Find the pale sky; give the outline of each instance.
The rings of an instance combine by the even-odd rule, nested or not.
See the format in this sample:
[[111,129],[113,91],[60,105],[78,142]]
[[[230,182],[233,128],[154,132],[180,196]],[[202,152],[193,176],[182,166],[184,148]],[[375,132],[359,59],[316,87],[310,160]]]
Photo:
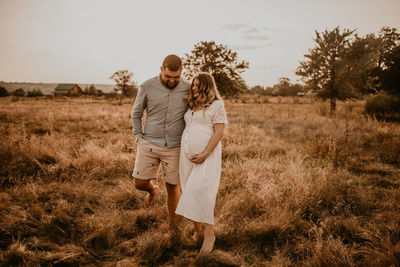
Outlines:
[[396,27],[400,31],[400,0],[227,0],[172,0],[166,1],[140,0],[0,0],[0,80],[9,82],[90,83],[114,83],[108,78],[117,70],[127,69],[135,74],[133,79],[140,83],[158,74],[161,63],[165,56],[172,53],[182,57],[191,51],[197,42],[214,40],[216,43],[226,45],[237,53],[240,59],[248,61],[250,68],[242,75],[249,86],[259,85],[270,86],[276,83],[280,77],[287,77],[296,82],[298,77],[293,73],[306,52],[314,46],[315,31],[331,30],[336,26],[351,29],[357,29],[359,34],[376,33],[384,26]]

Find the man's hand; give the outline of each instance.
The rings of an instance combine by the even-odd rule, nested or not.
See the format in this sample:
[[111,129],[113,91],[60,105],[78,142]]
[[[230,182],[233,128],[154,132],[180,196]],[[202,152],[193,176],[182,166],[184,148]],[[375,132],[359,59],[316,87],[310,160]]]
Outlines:
[[208,154],[204,152],[203,153],[195,155],[191,157],[191,161],[196,164],[200,164],[203,163],[208,156]]
[[142,141],[143,137],[142,135],[140,138],[139,136],[139,140],[138,138],[136,142],[137,145]]

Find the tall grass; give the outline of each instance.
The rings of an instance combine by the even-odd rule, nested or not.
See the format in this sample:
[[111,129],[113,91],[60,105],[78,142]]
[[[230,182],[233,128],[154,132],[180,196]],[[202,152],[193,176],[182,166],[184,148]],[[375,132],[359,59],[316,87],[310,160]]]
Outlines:
[[377,121],[364,116],[361,102],[338,103],[336,116],[328,116],[323,103],[300,99],[267,97],[263,102],[248,98],[226,101],[229,123],[223,142],[223,169],[216,207],[216,243],[214,252],[208,255],[197,255],[199,245],[188,238],[193,232],[190,222],[180,221],[180,237],[173,240],[167,238],[166,190],[163,186],[151,209],[143,209],[144,193],[137,191],[130,176],[134,165],[136,148],[129,117],[134,100],[72,99],[20,98],[16,101],[11,98],[1,99],[0,112],[0,260],[1,265],[34,266],[41,265],[157,266],[366,266],[400,266],[400,124]]

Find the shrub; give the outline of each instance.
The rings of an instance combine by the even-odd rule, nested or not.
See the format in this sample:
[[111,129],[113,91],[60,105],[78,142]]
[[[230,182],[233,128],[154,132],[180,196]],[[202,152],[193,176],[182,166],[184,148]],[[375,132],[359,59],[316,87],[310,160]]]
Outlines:
[[6,89],[6,88],[0,86],[0,97],[4,97],[9,96],[9,93]]
[[12,94],[14,95],[12,96],[25,96],[25,90],[24,92],[23,88],[20,88],[16,89],[15,92],[14,90]]
[[371,116],[375,116],[377,119],[400,120],[400,98],[396,96],[390,95],[386,93],[379,93],[368,98],[365,105],[365,112]]
[[32,91],[28,91],[27,95],[28,97],[32,97],[43,96],[43,94],[41,90],[37,88],[33,89]]

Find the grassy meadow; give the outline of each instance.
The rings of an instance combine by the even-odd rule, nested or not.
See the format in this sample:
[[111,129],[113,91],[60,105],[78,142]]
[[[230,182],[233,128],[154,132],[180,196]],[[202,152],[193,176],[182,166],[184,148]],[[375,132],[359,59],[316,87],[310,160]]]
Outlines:
[[166,191],[162,180],[158,180],[161,189],[151,209],[143,209],[145,193],[137,191],[130,176],[134,166],[136,146],[131,128],[130,115],[133,99],[118,100],[87,98],[0,98],[0,265],[9,266],[348,266],[400,266],[400,124],[377,121],[364,115],[362,102],[339,103],[335,117],[329,116],[329,104],[306,98],[253,97],[245,96],[239,99],[225,101],[229,122],[223,141],[223,169],[216,207],[216,244],[212,254],[199,256],[197,252],[200,247],[188,238],[193,232],[192,225],[184,219],[180,224],[180,238],[173,240],[166,238],[167,226]]

